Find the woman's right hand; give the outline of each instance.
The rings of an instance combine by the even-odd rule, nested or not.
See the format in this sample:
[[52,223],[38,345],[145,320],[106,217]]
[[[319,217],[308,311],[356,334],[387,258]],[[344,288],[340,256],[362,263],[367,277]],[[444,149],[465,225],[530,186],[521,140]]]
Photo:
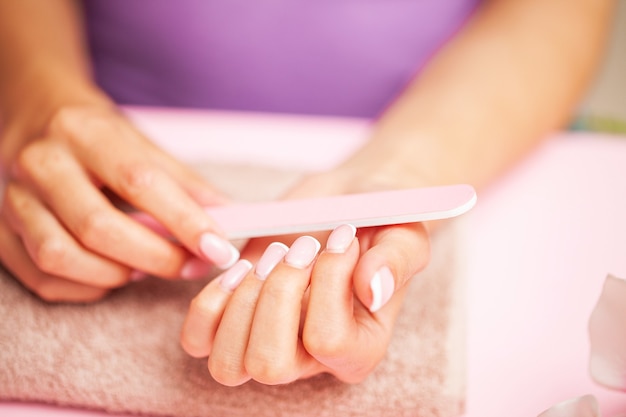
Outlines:
[[[146,274],[167,278],[193,278],[205,274],[212,265],[222,268],[230,267],[238,258],[239,252],[222,237],[215,223],[203,210],[201,206],[223,203],[226,199],[202,180],[198,175],[144,138],[112,104],[100,105],[76,105],[57,108],[38,126],[24,126],[29,122],[13,123],[8,119],[0,139],[0,159],[4,189],[0,212],[0,261],[30,290],[45,300],[77,302],[97,300],[114,288],[122,286],[134,278]],[[166,227],[178,242],[166,239],[134,220],[113,204],[107,195],[112,193],[137,209],[149,214]]]

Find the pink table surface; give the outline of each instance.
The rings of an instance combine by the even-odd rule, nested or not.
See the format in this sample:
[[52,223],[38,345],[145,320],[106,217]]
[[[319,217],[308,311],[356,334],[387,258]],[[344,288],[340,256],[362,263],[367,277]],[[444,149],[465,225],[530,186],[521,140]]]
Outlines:
[[[587,372],[588,341],[587,322],[608,272],[626,278],[626,139],[592,134],[559,133],[555,135],[490,187],[480,193],[477,207],[458,220],[464,277],[467,281],[467,417],[492,416],[535,416],[553,404],[572,397],[592,393],[599,399],[603,416],[610,417],[626,410],[626,393],[613,392],[594,384]],[[132,109],[129,113],[140,127],[158,143],[185,160],[220,160],[257,163],[311,171],[328,168],[345,158],[366,140],[369,125],[362,120],[274,115],[189,111]],[[3,403],[0,407],[1,416],[61,416],[92,417],[106,415],[102,413],[33,404]]]

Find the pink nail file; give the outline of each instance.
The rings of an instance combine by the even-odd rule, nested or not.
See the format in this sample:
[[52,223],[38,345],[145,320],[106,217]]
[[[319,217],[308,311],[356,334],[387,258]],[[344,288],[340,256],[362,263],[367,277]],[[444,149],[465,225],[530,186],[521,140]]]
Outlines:
[[[206,207],[206,211],[218,224],[229,239],[241,239],[265,236],[331,230],[344,223],[350,223],[357,227],[363,227],[418,222],[451,218],[469,211],[476,203],[476,192],[472,186],[463,184],[444,186],[407,189],[294,200],[287,200]],[[161,234],[167,234],[163,227],[151,217],[143,213],[137,213],[132,215],[137,220]]]

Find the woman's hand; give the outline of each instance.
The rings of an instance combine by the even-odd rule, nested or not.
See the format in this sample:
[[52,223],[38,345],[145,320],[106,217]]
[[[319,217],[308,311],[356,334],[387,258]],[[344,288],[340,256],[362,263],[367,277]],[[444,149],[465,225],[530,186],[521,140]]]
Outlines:
[[[430,243],[426,227],[422,223],[360,228],[355,239],[356,229],[348,225],[340,226],[330,234],[318,233],[311,237],[284,236],[251,240],[242,251],[243,258],[258,262],[255,267],[245,259],[206,286],[191,302],[181,336],[181,345],[191,355],[197,357],[209,356],[208,367],[214,378],[225,385],[239,385],[250,379],[269,384],[280,384],[326,372],[350,383],[363,380],[376,366],[385,355],[404,296],[407,282],[428,264],[430,256]],[[308,176],[283,197],[291,199],[372,191],[410,185],[387,177],[367,174],[351,166]],[[320,242],[325,248],[315,260],[318,247],[314,242]]]
[[[119,287],[144,273],[166,278],[191,278],[204,274],[212,263],[225,269],[238,259],[238,251],[220,236],[219,230],[200,206],[221,203],[225,199],[203,182],[199,176],[155,146],[140,134],[114,106],[107,103],[102,105],[79,105],[56,108],[38,127],[26,122],[6,123],[1,141],[0,153],[4,191],[0,215],[0,260],[30,290],[48,301],[88,301],[101,298],[112,288]],[[133,207],[150,214],[169,230],[180,243],[165,239],[134,220],[113,204],[108,194],[117,196]]]
[[[315,259],[320,244],[315,238],[308,236],[297,238],[289,250],[284,243],[274,242],[268,246],[255,267],[247,260],[242,260],[204,288],[192,301],[181,335],[182,346],[191,355],[197,357],[209,356],[208,367],[214,378],[224,385],[239,385],[251,379],[267,384],[281,384],[325,372],[331,373],[343,381],[352,383],[361,381],[371,372],[384,356],[403,300],[407,281],[429,261],[429,239],[422,224],[402,225],[360,229],[356,240],[355,229],[349,225],[340,226],[330,235],[321,254]],[[252,254],[261,245],[258,240],[247,253]]]

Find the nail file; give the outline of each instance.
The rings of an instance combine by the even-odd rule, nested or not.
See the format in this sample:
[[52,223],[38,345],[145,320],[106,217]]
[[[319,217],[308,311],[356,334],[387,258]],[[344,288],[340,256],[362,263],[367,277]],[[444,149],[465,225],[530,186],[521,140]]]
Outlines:
[[[329,230],[348,222],[358,228],[365,227],[418,222],[451,218],[469,211],[476,203],[476,192],[472,186],[463,184],[374,192],[315,198],[248,203],[238,203],[204,208],[207,213],[216,221],[228,239],[244,239],[256,237]],[[143,224],[163,235],[169,234],[155,219],[143,213],[135,213],[130,215]]]

